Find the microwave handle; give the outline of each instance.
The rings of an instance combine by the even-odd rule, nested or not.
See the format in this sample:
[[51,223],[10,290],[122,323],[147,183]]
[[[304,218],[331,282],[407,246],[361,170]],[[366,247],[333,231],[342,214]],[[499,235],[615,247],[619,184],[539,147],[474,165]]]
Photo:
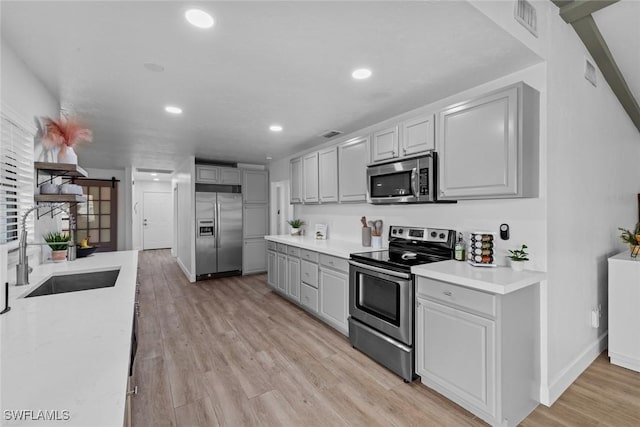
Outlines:
[[411,179],[411,187],[413,195],[413,196],[417,197],[419,196],[418,191],[419,193],[418,186],[418,175],[417,168],[413,168],[412,170]]

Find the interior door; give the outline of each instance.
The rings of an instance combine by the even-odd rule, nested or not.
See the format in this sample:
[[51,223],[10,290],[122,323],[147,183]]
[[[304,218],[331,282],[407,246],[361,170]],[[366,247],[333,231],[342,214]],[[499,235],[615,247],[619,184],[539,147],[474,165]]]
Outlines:
[[229,193],[217,193],[218,231],[218,272],[234,271],[238,271],[242,269],[242,195]]
[[167,248],[171,247],[173,238],[173,230],[172,217],[173,213],[172,202],[172,196],[170,192],[143,192],[143,204],[142,208],[143,212],[143,250]]

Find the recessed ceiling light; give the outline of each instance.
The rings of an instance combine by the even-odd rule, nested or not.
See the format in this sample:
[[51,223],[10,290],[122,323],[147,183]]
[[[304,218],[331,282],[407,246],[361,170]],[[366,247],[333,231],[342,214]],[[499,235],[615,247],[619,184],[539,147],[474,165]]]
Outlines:
[[274,124],[269,127],[270,130],[274,132],[279,132],[283,130],[283,127],[280,125],[278,125]]
[[157,177],[157,173],[151,173],[150,175],[155,177],[156,175]]
[[153,181],[159,181],[159,178],[153,178]]
[[371,70],[364,68],[360,68],[362,69],[357,69],[352,72],[352,77],[355,79],[365,79],[369,78],[372,74]]
[[206,12],[202,10],[198,9],[190,9],[185,12],[185,17],[189,23],[199,28],[204,28],[202,29],[211,28],[214,24],[214,20],[212,16]]
[[174,106],[166,106],[165,109],[166,112],[173,114],[182,114],[182,109],[178,107]]
[[144,68],[145,68],[150,71],[155,72],[162,72],[164,71],[164,67],[161,65],[155,63],[149,62],[143,64]]
[[266,160],[272,160],[273,159],[272,156],[268,156],[267,155]]

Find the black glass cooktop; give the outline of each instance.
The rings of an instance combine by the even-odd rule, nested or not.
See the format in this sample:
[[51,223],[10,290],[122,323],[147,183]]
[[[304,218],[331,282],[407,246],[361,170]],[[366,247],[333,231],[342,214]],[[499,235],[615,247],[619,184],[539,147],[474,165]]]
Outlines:
[[380,251],[359,253],[352,253],[351,258],[357,261],[372,265],[377,265],[384,268],[391,268],[404,271],[409,271],[411,266],[446,260],[446,257],[429,254],[406,251],[394,251],[384,250]]

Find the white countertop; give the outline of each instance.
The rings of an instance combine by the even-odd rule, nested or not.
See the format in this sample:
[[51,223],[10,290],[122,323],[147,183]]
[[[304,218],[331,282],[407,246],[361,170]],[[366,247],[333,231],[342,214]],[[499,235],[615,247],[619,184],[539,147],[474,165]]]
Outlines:
[[416,275],[443,281],[476,289],[497,294],[507,294],[537,283],[546,279],[546,273],[533,271],[526,271],[518,272],[513,270],[509,267],[500,266],[496,267],[476,267],[472,266],[466,262],[451,260],[434,263],[421,265],[412,267],[411,272]]
[[351,253],[366,252],[385,250],[386,247],[379,248],[367,247],[362,246],[359,242],[346,241],[334,239],[318,240],[311,236],[272,235],[267,235],[264,239],[275,242],[281,243],[335,256],[348,259]]
[[626,250],[608,258],[609,261],[624,262],[636,262],[640,263],[640,254],[637,255],[636,258],[632,258],[631,255],[631,251],[627,249],[628,250]]
[[[137,251],[100,253],[70,262],[44,264],[35,268],[30,277],[31,286],[11,286],[9,296],[11,311],[0,316],[1,348],[0,367],[2,426],[41,426],[48,425],[81,426],[123,426],[129,361],[137,268]],[[118,269],[120,272],[114,287],[27,298],[22,298],[51,275]],[[69,411],[70,419],[66,421],[7,421],[5,410],[32,410],[34,418],[38,411]]]

